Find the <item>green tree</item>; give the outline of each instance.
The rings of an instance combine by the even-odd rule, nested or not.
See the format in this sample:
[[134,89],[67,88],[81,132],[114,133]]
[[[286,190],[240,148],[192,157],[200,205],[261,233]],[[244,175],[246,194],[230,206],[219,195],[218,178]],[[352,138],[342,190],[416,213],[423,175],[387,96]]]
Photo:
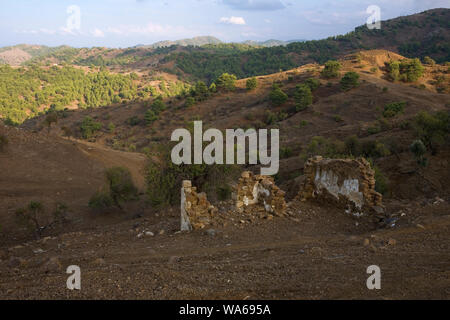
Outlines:
[[253,77],[249,79],[246,82],[246,89],[249,91],[256,89],[258,85],[258,81],[257,81],[256,77]]
[[340,82],[341,88],[343,91],[347,91],[358,86],[359,86],[359,74],[358,74],[355,72],[347,72],[342,78]]
[[283,104],[287,101],[288,97],[287,94],[282,91],[281,88],[277,87],[270,92],[269,97],[269,98],[271,102],[274,106],[279,106]]
[[312,104],[313,100],[313,96],[311,90],[309,86],[305,84],[303,84],[297,86],[297,90],[295,94],[296,104],[296,111],[300,111],[305,109],[310,105]]
[[93,118],[86,116],[83,120],[80,126],[82,137],[85,139],[90,139],[97,131],[101,130],[102,126],[102,124],[98,122],[95,122]]
[[130,171],[126,168],[122,167],[114,167],[107,170],[105,174],[106,178],[109,188],[111,198],[113,202],[118,208],[122,209],[121,203],[131,200],[135,199],[137,195],[137,189],[134,184],[131,175]]
[[424,144],[421,140],[415,140],[410,146],[410,150],[414,155],[418,164],[421,166],[426,167],[427,163],[427,158],[424,157],[426,153],[427,150],[425,145]]
[[339,70],[340,70],[342,66],[340,62],[334,60],[330,60],[326,62],[325,65],[324,69],[322,71],[322,76],[325,78],[335,78],[339,76]]
[[233,91],[235,90],[237,77],[233,74],[223,73],[215,82],[218,89],[220,90],[229,91]]

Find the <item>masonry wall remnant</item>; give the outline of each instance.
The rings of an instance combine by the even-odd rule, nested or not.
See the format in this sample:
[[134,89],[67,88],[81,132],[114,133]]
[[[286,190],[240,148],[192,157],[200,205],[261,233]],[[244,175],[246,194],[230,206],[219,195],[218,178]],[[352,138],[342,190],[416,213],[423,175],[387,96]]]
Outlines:
[[182,182],[181,195],[181,231],[190,231],[194,229],[202,229],[211,223],[213,216],[217,213],[217,209],[208,201],[205,193],[197,193],[196,187],[193,187],[191,180],[186,180]]
[[282,216],[286,214],[285,192],[276,186],[272,176],[256,175],[249,171],[244,171],[241,176],[237,185],[235,188],[233,196],[236,202],[236,208],[241,211],[249,211],[255,207],[263,207],[265,211],[273,214],[277,216]]
[[305,165],[304,170],[305,179],[299,193],[298,197],[304,201],[310,199],[330,199],[343,204],[348,207],[353,212],[362,212],[364,209],[382,206],[382,195],[375,191],[375,182],[374,171],[367,160],[363,158],[353,159],[325,159],[319,156],[308,159]]

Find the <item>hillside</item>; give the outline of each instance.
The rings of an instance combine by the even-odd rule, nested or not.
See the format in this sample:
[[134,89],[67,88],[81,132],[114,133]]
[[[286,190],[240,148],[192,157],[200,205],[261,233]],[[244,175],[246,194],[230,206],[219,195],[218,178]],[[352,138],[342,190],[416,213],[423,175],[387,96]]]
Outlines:
[[[287,70],[309,63],[323,63],[328,60],[342,57],[356,50],[383,49],[389,50],[411,58],[429,56],[440,63],[450,60],[449,53],[450,34],[449,33],[450,9],[435,9],[416,14],[384,21],[380,30],[370,30],[364,25],[347,34],[320,40],[279,43],[270,40],[262,43],[249,41],[239,44],[221,43],[216,38],[202,37],[171,42],[163,42],[149,46],[142,45],[126,49],[88,48],[76,49],[67,47],[49,48],[43,47],[35,53],[22,46],[18,47],[0,49],[10,62],[17,63],[23,62],[34,63],[67,63],[85,66],[105,66],[112,69],[145,70],[149,69],[168,72],[189,80],[203,80],[209,83],[225,72],[232,73],[241,78],[274,73],[280,70]],[[19,51],[18,49],[29,53],[33,59]],[[17,58],[13,53],[17,51]]]
[[[439,142],[436,153],[427,152],[428,165],[421,168],[409,150],[410,143],[418,137],[416,118],[422,110],[432,114],[441,111],[441,119],[449,113],[448,92],[438,93],[432,78],[444,75],[448,91],[448,68],[441,65],[426,65],[423,76],[415,82],[390,82],[386,62],[404,60],[403,56],[384,50],[356,52],[343,58],[339,77],[327,79],[322,76],[323,65],[311,64],[283,72],[257,77],[257,88],[246,91],[246,79],[238,80],[234,91],[214,93],[191,106],[185,106],[187,97],[164,98],[166,106],[152,123],[145,122],[145,113],[154,107],[146,102],[135,102],[105,107],[68,111],[48,128],[43,126],[44,116],[28,120],[19,128],[0,126],[0,133],[9,139],[6,149],[0,152],[0,162],[5,169],[0,178],[0,275],[0,298],[53,298],[220,299],[263,299],[340,298],[357,299],[446,298],[448,289],[449,204],[450,198],[448,162],[450,151],[447,128],[444,142]],[[261,218],[238,212],[232,200],[218,200],[213,187],[197,178],[196,183],[219,210],[220,223],[213,225],[212,229],[180,233],[179,203],[160,208],[152,205],[149,190],[165,188],[163,184],[145,184],[144,173],[149,174],[147,164],[165,160],[155,157],[157,149],[167,142],[173,129],[187,126],[194,119],[202,119],[205,127],[226,128],[280,128],[282,158],[276,182],[287,194],[289,216]],[[306,157],[315,154],[339,158],[336,148],[344,147],[343,153],[357,145],[369,153],[378,171],[377,182],[385,179],[384,204],[388,213],[399,219],[394,228],[378,229],[363,219],[357,220],[332,204],[300,201],[296,199]],[[112,208],[100,214],[87,207],[90,196],[104,184],[104,168],[119,165],[129,168],[135,182],[141,190],[140,200],[128,204],[123,212]],[[35,240],[13,221],[14,212],[30,201],[41,201],[49,214],[57,201],[64,201],[70,210],[65,224],[44,231],[41,239]],[[319,86],[313,90],[313,102],[304,109],[296,110],[297,85],[307,83],[310,78],[318,80]],[[375,262],[383,268],[383,291],[368,291],[365,285],[367,266]],[[66,278],[65,267],[75,262],[81,266],[83,274],[82,290],[73,292],[65,289]],[[81,137],[80,124],[88,116],[104,125],[87,140]],[[359,85],[346,91],[340,88],[341,77],[350,70],[360,76]],[[274,84],[289,96],[285,103],[275,107],[268,98]],[[403,112],[391,117],[383,116],[384,106],[399,101],[406,102]],[[226,185],[233,174],[212,177],[221,186]],[[63,138],[64,128],[71,128],[74,137]],[[172,191],[179,195],[179,184]],[[109,122],[114,124],[113,131],[108,128]],[[134,149],[143,153],[124,152]]]

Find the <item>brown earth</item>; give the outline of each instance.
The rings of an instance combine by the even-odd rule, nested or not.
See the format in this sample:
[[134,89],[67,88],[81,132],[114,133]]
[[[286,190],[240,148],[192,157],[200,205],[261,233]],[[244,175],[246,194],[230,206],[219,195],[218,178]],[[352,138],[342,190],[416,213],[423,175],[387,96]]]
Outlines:
[[[412,128],[400,128],[400,122],[411,119],[420,111],[448,110],[449,95],[437,92],[427,79],[438,74],[446,75],[443,66],[428,67],[424,78],[414,85],[386,81],[383,65],[388,59],[400,57],[386,51],[362,53],[362,59],[356,62],[354,55],[343,61],[345,71],[357,71],[361,77],[361,86],[346,92],[341,91],[337,80],[321,80],[322,86],[314,92],[314,104],[306,110],[297,113],[272,126],[280,128],[281,144],[292,148],[292,155],[281,160],[279,178],[281,188],[286,191],[290,201],[298,192],[297,178],[302,172],[305,159],[301,156],[312,137],[317,136],[342,140],[351,135],[399,145],[394,154],[374,160],[389,179],[390,192],[384,198],[387,212],[400,218],[395,228],[378,230],[365,219],[355,220],[342,210],[326,204],[290,202],[289,217],[252,218],[233,211],[229,204],[213,203],[219,210],[220,222],[209,231],[202,230],[179,234],[179,207],[158,211],[145,203],[145,196],[125,208],[124,212],[113,211],[95,215],[87,206],[90,196],[104,185],[104,169],[116,165],[128,167],[142,192],[145,187],[143,175],[146,159],[142,154],[125,152],[132,144],[138,151],[152,150],[168,139],[173,128],[186,127],[192,119],[202,119],[205,127],[228,128],[257,127],[256,122],[263,120],[266,111],[286,111],[295,105],[292,98],[283,106],[274,109],[266,98],[273,82],[278,82],[291,97],[295,86],[310,77],[319,78],[320,65],[307,65],[286,72],[260,77],[258,88],[250,93],[245,90],[245,79],[238,81],[238,89],[232,93],[220,93],[186,110],[181,100],[167,100],[168,108],[152,126],[131,126],[125,121],[134,116],[142,119],[147,107],[142,103],[85,110],[71,111],[47,132],[42,126],[43,117],[26,122],[21,129],[0,126],[0,134],[6,135],[9,141],[5,152],[0,153],[0,298],[127,298],[178,299],[189,298],[253,299],[346,298],[379,299],[450,298],[449,272],[450,268],[449,166],[450,150],[444,148],[437,155],[429,156],[428,168],[419,169],[407,147],[415,137]],[[42,201],[49,213],[57,201],[64,201],[70,208],[69,223],[46,232],[42,240],[35,240],[13,222],[14,211],[33,200]],[[81,119],[88,115],[103,123],[105,129],[110,121],[116,125],[115,132],[102,131],[90,142],[61,138],[61,126],[71,127],[76,134]],[[406,112],[390,122],[390,128],[370,136],[366,129],[377,121],[385,104],[398,101],[407,101]],[[82,272],[82,291],[66,290],[65,268],[70,265],[80,265]],[[366,288],[367,267],[373,264],[380,266],[382,273],[382,290],[372,292]],[[417,88],[425,82],[425,89]]]

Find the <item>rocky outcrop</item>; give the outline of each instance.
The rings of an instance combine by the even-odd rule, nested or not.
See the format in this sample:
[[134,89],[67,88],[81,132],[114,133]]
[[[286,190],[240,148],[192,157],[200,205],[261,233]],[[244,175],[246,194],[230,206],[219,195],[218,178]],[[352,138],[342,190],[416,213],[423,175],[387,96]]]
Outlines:
[[211,223],[213,216],[218,210],[208,201],[205,193],[197,193],[196,187],[193,187],[191,181],[186,180],[182,182],[181,195],[181,231],[190,231],[193,229],[202,229]]
[[375,183],[374,172],[368,161],[363,158],[355,159],[323,159],[320,155],[309,159],[305,165],[304,170],[305,179],[301,188],[299,195],[300,200],[316,199],[333,200],[344,205],[353,212],[362,212],[364,209],[382,206],[382,195],[375,191]]
[[273,214],[279,216],[285,215],[286,207],[285,196],[285,192],[276,186],[272,177],[261,175],[255,175],[248,171],[243,172],[235,189],[233,197],[235,198],[237,209],[241,211],[251,211],[252,208],[259,207],[263,207],[265,211]]

